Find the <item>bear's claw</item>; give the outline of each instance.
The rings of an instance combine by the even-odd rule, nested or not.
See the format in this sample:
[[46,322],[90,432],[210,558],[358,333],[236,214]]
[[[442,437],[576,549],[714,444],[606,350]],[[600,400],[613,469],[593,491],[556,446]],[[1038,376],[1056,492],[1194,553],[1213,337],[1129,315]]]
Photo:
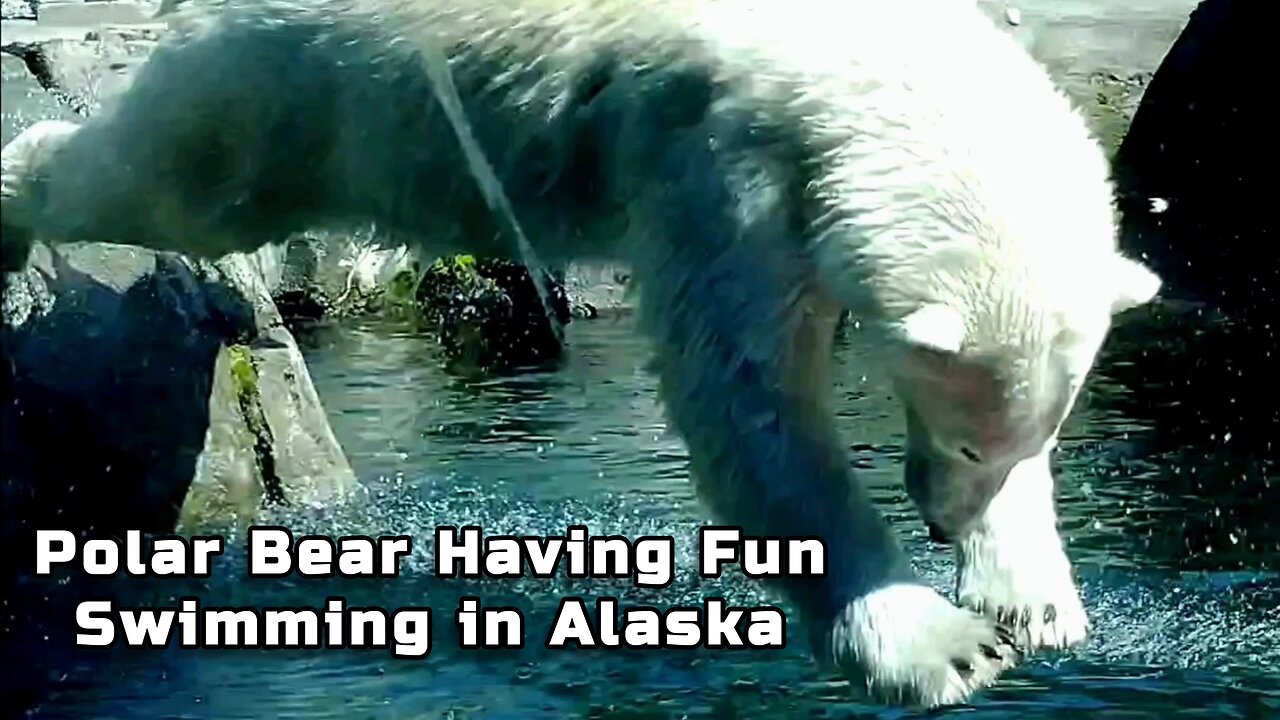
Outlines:
[[[1026,592],[1021,604],[1009,598],[1012,593],[1005,581],[990,582],[983,591],[1006,597],[1005,603],[995,603],[979,596],[967,595],[961,597],[961,605],[996,621],[1001,631],[1001,637],[1024,653],[1042,649],[1065,649],[1082,643],[1090,631],[1087,615],[1074,584],[1050,583],[1031,591]],[[1036,597],[1051,594],[1063,598],[1058,603]],[[1059,609],[1059,603],[1064,604],[1065,612]]]

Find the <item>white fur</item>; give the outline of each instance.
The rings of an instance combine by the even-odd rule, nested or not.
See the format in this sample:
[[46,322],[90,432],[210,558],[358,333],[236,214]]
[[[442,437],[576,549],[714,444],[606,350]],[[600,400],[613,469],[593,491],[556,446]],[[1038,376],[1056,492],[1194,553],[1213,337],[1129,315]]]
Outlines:
[[[1083,118],[1019,44],[966,3],[931,0],[844,3],[818,27],[810,21],[818,7],[802,0],[731,12],[722,4],[711,5],[714,21],[731,27],[722,40],[737,43],[735,57],[808,78],[802,91],[788,100],[798,105],[830,163],[818,184],[834,205],[813,243],[819,266],[835,297],[870,321],[890,324],[890,336],[914,348],[968,359],[966,369],[925,358],[926,371],[909,359],[891,370],[905,396],[919,403],[949,403],[947,410],[915,414],[923,429],[910,439],[935,503],[960,518],[1008,475],[1003,488],[959,542],[964,561],[959,584],[962,600],[991,610],[1012,609],[1025,640],[1032,647],[1065,647],[1083,640],[1089,624],[1056,528],[1048,453],[1059,429],[1096,358],[1114,315],[1151,300],[1161,284],[1153,272],[1118,254],[1108,163]],[[886,650],[869,662],[893,676],[897,655]],[[974,398],[975,378],[987,378],[998,397]],[[964,409],[987,408],[987,416],[963,422]],[[868,622],[867,630],[885,638],[885,622]],[[839,47],[856,48],[851,57],[831,53]],[[988,376],[972,371],[983,363],[992,363]]]
[[[970,611],[957,607],[928,587],[914,584],[893,584],[874,591],[850,604],[836,624],[832,637],[834,647],[850,649],[847,655],[837,655],[836,660],[847,668],[869,696],[891,701],[907,700],[926,707],[952,704],[965,700],[974,690],[990,684],[1000,672],[1011,664],[1010,656],[996,653],[1001,641],[995,628]],[[903,698],[902,692],[909,687],[915,697]]]
[[[1082,116],[1013,37],[997,28],[970,3],[947,0],[848,1],[799,0],[785,3],[702,3],[710,37],[746,68],[771,68],[754,79],[758,93],[776,92],[801,111],[829,163],[818,185],[834,206],[813,246],[834,293],[848,307],[872,307],[868,321],[898,320],[933,304],[948,306],[963,318],[972,345],[1015,344],[1030,352],[1045,349],[1065,326],[1105,324],[1106,314],[1147,302],[1160,283],[1148,270],[1117,255],[1108,162]],[[1116,266],[1121,272],[1098,274],[1099,269]]]
[[840,207],[834,231],[817,243],[829,268],[871,265],[870,281],[881,306],[906,314],[928,301],[942,301],[971,312],[989,311],[997,305],[1038,299],[1072,304],[1082,289],[1074,282],[1116,251],[1107,164],[1083,118],[1013,38],[998,29],[970,3],[945,0],[851,1],[835,9],[825,0],[802,0],[786,3],[754,3],[751,12],[731,12],[724,3],[710,3],[716,21],[730,24],[714,36],[741,51],[731,55],[749,63],[766,54],[764,65],[807,78],[794,102],[801,104],[818,140],[830,148],[831,173],[821,181]]
[[1066,648],[1084,641],[1089,631],[1089,622],[1056,526],[1057,520],[1054,504],[1054,484],[1049,465],[1049,448],[1042,453],[1013,467],[1004,487],[987,508],[976,530],[957,544],[958,573],[957,596],[962,604],[997,618],[1013,628],[1020,642],[1031,648]]
[[1112,314],[1117,314],[1149,302],[1156,296],[1162,284],[1160,278],[1144,266],[1124,257],[1114,258],[1109,270],[1109,279],[1112,285],[1118,289],[1118,293],[1112,305]]
[[962,349],[966,334],[965,319],[949,305],[936,303],[923,306],[909,314],[897,324],[902,340],[911,346],[930,349],[947,353],[959,353]]

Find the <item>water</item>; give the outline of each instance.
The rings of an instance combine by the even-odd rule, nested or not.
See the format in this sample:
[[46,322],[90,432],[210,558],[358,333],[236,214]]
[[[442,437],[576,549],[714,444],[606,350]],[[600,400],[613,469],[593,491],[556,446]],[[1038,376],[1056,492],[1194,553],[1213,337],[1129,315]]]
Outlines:
[[[569,325],[570,358],[560,370],[475,382],[444,375],[433,342],[399,325],[374,322],[321,329],[302,338],[314,380],[364,487],[349,503],[320,508],[291,508],[272,517],[299,532],[413,535],[416,549],[399,579],[245,580],[241,553],[230,550],[212,579],[183,586],[132,580],[102,590],[122,604],[170,603],[185,591],[199,593],[203,604],[319,607],[329,595],[343,595],[351,605],[430,605],[436,612],[434,647],[427,660],[393,660],[387,651],[121,650],[83,653],[59,677],[32,717],[105,718],[491,719],[520,718],[900,718],[913,714],[850,702],[846,683],[813,668],[797,631],[787,649],[775,651],[594,651],[542,649],[550,617],[563,595],[618,595],[624,604],[695,604],[712,594],[742,605],[764,600],[755,584],[736,576],[701,581],[692,569],[697,527],[706,520],[687,482],[683,445],[664,430],[640,340],[625,316]],[[981,718],[1066,717],[1144,718],[1177,711],[1180,717],[1280,718],[1280,524],[1274,520],[1280,489],[1268,444],[1275,428],[1250,431],[1238,421],[1268,411],[1260,392],[1201,362],[1188,377],[1205,378],[1205,389],[1182,387],[1177,362],[1151,338],[1175,336],[1142,327],[1118,333],[1066,434],[1060,455],[1063,525],[1096,629],[1088,645],[1074,652],[1041,655],[1009,674],[969,707],[937,712]],[[677,542],[677,579],[662,591],[635,590],[624,581],[542,580],[443,581],[430,576],[423,548],[437,524],[478,523],[489,533],[563,533],[568,524],[585,523],[593,533],[670,534]],[[929,543],[898,482],[902,424],[886,387],[867,377],[856,349],[844,344],[839,352],[840,419],[861,476],[932,584],[947,589],[952,569],[948,552]],[[464,593],[523,610],[530,621],[523,650],[458,650],[451,615]],[[1218,352],[1248,356],[1216,339]],[[1184,339],[1176,342],[1186,353],[1199,351]]]

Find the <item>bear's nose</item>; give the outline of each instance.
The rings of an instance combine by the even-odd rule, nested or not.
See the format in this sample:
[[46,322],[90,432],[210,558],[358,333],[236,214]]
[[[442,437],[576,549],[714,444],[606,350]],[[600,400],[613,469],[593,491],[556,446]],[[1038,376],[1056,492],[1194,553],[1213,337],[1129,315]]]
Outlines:
[[951,541],[947,537],[937,525],[931,522],[925,522],[930,540],[941,545],[949,545]]

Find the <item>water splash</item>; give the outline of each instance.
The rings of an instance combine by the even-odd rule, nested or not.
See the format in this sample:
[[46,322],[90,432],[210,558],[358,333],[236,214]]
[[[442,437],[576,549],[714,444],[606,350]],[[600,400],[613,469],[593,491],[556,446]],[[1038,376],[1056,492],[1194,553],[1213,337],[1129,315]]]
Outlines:
[[[273,519],[296,530],[334,535],[402,531],[415,537],[415,553],[405,564],[406,575],[424,578],[432,573],[434,560],[430,547],[436,524],[478,524],[486,535],[562,535],[570,525],[585,524],[592,534],[653,535],[675,538],[675,582],[659,592],[638,589],[625,580],[573,580],[559,572],[554,579],[492,580],[479,583],[487,593],[519,595],[528,606],[554,608],[562,595],[617,596],[625,602],[670,606],[699,604],[704,596],[727,597],[731,602],[752,605],[777,601],[760,584],[732,571],[712,581],[698,576],[698,528],[705,522],[692,502],[682,505],[615,494],[595,495],[590,502],[559,499],[553,503],[537,500],[510,487],[494,487],[457,477],[387,482],[386,487],[367,486],[349,504],[307,510],[297,507],[281,511],[288,515]],[[1040,653],[1030,664],[1051,667],[1067,663],[1133,666],[1183,671],[1249,671],[1280,675],[1280,575],[1269,573],[1173,573],[1083,566],[1078,573],[1093,625],[1092,638],[1082,647],[1062,653]],[[954,566],[948,554],[932,551],[922,537],[911,535],[903,539],[923,580],[946,594],[953,585]]]

